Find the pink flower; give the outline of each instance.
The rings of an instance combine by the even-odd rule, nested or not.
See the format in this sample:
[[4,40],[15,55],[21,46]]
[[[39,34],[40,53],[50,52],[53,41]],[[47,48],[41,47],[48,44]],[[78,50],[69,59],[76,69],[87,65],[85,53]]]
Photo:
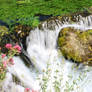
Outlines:
[[4,61],[3,63],[3,67],[6,68],[7,66],[7,61]]
[[12,44],[9,43],[4,46],[8,49],[11,49],[12,48]]
[[14,65],[14,61],[13,58],[10,58],[9,61],[12,65]]
[[1,58],[2,57],[3,59],[6,55],[7,54],[2,54]]
[[33,92],[37,92],[39,91],[33,90],[31,91]]
[[25,88],[25,92],[29,92],[30,90],[30,88]]
[[19,45],[15,45],[14,48],[15,49],[19,50],[17,51],[20,52],[21,51],[21,47]]

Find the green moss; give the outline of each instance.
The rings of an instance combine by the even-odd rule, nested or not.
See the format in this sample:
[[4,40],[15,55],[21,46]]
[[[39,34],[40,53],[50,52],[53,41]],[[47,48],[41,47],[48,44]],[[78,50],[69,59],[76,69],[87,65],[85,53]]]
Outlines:
[[92,63],[89,62],[92,62],[92,30],[87,30],[83,32],[80,31],[82,30],[78,30],[73,28],[65,28],[61,30],[59,34],[58,42],[58,46],[59,46],[61,51],[63,55],[69,59],[71,59],[77,62],[82,62],[86,64],[90,64],[88,65],[92,64]]
[[0,42],[2,38],[2,37],[7,34],[8,34],[8,28],[4,26],[0,26]]

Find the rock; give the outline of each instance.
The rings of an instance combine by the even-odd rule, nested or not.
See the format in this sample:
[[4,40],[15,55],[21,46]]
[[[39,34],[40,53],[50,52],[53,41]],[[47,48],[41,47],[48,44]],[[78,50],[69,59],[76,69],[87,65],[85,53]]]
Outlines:
[[32,27],[25,25],[16,25],[14,29],[14,33],[15,32],[12,36],[12,38],[15,42],[16,44],[16,42],[22,47],[23,47],[20,54],[21,59],[23,59],[23,60],[27,66],[31,64],[32,66],[32,64],[26,52],[27,47],[26,46],[26,38],[29,34],[32,29]]
[[5,26],[0,26],[0,41],[1,39],[4,35],[8,34],[8,28]]
[[[61,16],[57,15],[58,16],[53,16],[44,21],[41,22],[38,26],[39,29],[42,30],[46,29],[54,31],[55,29],[61,25],[61,26],[68,23],[71,24],[75,24],[73,23],[81,22],[79,21],[83,18],[87,19],[85,18],[89,18],[87,17],[92,15],[92,13],[90,13],[90,12],[86,10],[82,12],[78,12],[70,14],[66,14]],[[88,25],[89,27],[89,22]]]
[[21,42],[26,50],[26,38],[29,34],[32,29],[32,27],[25,25],[16,25],[14,28],[14,32],[16,32],[12,35],[12,39],[16,41],[14,42],[19,42],[17,43]]
[[60,31],[58,39],[58,45],[62,53],[66,58],[70,60],[70,59],[74,61],[79,63],[83,63],[91,66],[92,64],[92,30],[81,31],[81,30],[68,27],[69,28],[65,28]]
[[7,35],[9,35],[9,29],[5,26],[0,26],[0,46],[2,49],[1,48],[2,52],[7,52],[5,48],[5,44],[9,43],[10,39],[8,38],[11,37]]
[[30,26],[22,25],[19,25],[15,26],[14,30],[16,33],[16,34],[19,38],[23,38],[27,36],[28,34],[29,36],[29,33],[32,28]]

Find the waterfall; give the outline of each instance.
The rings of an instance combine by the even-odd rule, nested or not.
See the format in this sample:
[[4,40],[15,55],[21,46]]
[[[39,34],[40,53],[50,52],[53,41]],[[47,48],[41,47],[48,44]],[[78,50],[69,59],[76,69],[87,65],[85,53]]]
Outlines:
[[[8,72],[6,78],[2,84],[4,84],[3,85],[2,89],[5,90],[1,92],[24,92],[24,88],[28,87],[28,88],[36,90],[38,90],[41,92],[67,92],[68,88],[67,90],[67,87],[71,88],[72,91],[68,91],[69,92],[91,92],[92,88],[91,89],[92,83],[92,68],[88,66],[83,67],[81,70],[82,66],[81,64],[77,70],[75,67],[73,67],[77,65],[65,59],[59,51],[58,47],[57,46],[57,41],[58,35],[61,29],[67,27],[74,27],[75,29],[79,29],[83,30],[92,29],[92,15],[86,17],[78,16],[80,17],[79,22],[77,18],[76,17],[77,22],[76,23],[72,23],[70,19],[65,18],[63,22],[58,19],[53,20],[53,19],[49,22],[50,21],[46,21],[41,24],[42,28],[43,29],[39,29],[39,27],[36,28],[30,31],[30,33],[26,40],[26,43],[28,56],[33,66],[31,64],[29,67],[25,65],[25,64],[21,58],[17,56],[15,57],[14,58],[15,62],[14,66],[10,67],[8,67]],[[46,87],[47,87],[45,91],[42,90],[42,86],[43,88],[44,86],[43,80],[44,76],[48,78],[47,80]],[[17,77],[20,82],[19,84],[15,83],[13,80],[13,75]],[[53,87],[55,82],[58,83],[57,86],[60,85],[60,87],[59,88]],[[48,76],[46,75],[46,71],[50,71],[48,73]],[[73,91],[72,86],[74,86],[74,90]],[[57,78],[57,81],[55,81],[55,78]],[[59,72],[56,72],[57,71]],[[57,90],[59,91],[56,91]]]

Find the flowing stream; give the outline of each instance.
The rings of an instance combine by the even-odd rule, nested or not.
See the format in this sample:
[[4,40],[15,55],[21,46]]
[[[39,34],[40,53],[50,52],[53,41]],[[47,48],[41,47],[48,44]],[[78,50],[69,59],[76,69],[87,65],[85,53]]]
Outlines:
[[[25,92],[24,89],[26,88],[30,88],[30,92],[34,89],[35,90],[40,90],[37,92],[92,92],[92,68],[88,66],[84,66],[81,64],[78,68],[75,63],[72,63],[72,62],[65,59],[60,52],[58,48],[57,43],[58,35],[61,29],[67,27],[73,27],[76,29],[86,30],[87,29],[92,29],[92,17],[91,15],[89,16],[84,18],[80,16],[80,20],[78,22],[74,23],[67,22],[65,18],[65,20],[62,24],[59,20],[56,19],[57,24],[58,22],[57,26],[53,20],[51,24],[52,25],[48,24],[48,26],[46,21],[42,23],[43,30],[39,29],[38,27],[33,30],[31,30],[29,35],[26,40],[27,51],[28,56],[31,61],[33,65],[27,66],[20,57],[14,57],[15,62],[14,66],[8,68],[8,73],[7,71],[6,79],[1,83],[2,87],[2,92]],[[16,76],[19,81],[17,84],[13,79],[14,76]],[[47,27],[49,27],[53,27],[54,29],[52,30]]]

